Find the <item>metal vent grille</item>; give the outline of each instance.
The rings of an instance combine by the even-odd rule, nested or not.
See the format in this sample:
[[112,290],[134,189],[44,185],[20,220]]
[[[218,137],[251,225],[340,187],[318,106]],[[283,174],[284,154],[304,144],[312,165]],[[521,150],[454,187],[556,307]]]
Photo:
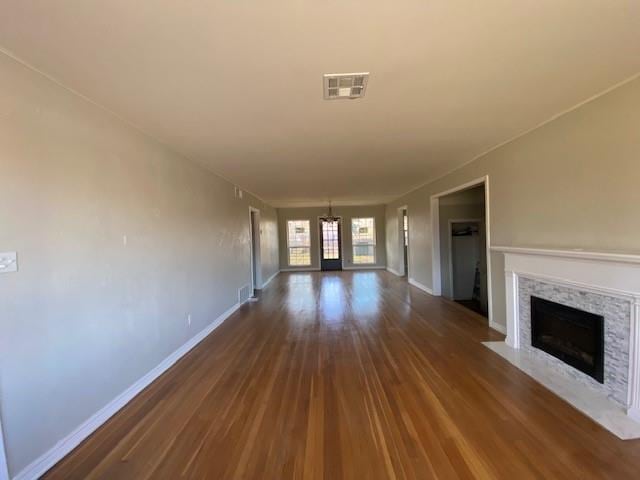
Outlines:
[[368,71],[363,73],[329,74],[324,74],[324,99],[352,99],[364,97],[369,75]]

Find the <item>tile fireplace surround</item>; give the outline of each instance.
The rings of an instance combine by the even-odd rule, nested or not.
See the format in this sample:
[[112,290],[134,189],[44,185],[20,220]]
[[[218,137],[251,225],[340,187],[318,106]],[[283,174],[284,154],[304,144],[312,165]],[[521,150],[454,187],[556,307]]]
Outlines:
[[[507,322],[507,336],[504,342],[485,342],[486,346],[503,357],[613,433],[623,439],[640,438],[640,300],[640,255],[564,250],[509,247],[491,247],[492,251],[505,253],[505,267]],[[532,295],[589,312],[604,316],[605,343],[604,380],[603,384],[558,359],[531,345],[530,316],[530,299]]]

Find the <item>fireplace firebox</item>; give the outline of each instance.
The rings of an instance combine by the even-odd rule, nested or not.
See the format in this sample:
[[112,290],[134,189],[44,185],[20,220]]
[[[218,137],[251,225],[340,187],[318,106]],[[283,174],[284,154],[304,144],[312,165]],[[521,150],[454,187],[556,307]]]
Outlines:
[[604,384],[604,317],[599,315],[588,312],[533,296],[531,296],[531,332],[532,346],[542,350],[590,376],[599,382]]

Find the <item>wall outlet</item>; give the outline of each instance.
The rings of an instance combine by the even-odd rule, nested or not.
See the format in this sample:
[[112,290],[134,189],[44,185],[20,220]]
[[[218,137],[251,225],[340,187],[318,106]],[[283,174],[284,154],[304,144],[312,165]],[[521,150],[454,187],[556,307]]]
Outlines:
[[4,252],[0,254],[0,273],[10,273],[17,272],[18,270],[17,256],[17,252]]

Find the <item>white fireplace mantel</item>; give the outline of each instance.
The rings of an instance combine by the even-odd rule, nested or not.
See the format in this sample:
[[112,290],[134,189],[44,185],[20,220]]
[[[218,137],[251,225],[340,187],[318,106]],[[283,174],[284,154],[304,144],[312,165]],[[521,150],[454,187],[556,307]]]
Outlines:
[[492,246],[490,250],[505,253],[524,254],[546,256],[569,258],[574,258],[590,260],[623,263],[629,263],[640,264],[640,253],[636,254],[624,253],[612,251],[608,252],[602,251],[598,252],[581,249],[554,249],[527,247],[497,246]]
[[627,414],[636,421],[640,421],[640,325],[640,255],[608,252],[592,252],[581,250],[566,250],[493,246],[490,250],[504,253],[505,261],[505,275],[507,330],[506,344],[513,349],[520,350],[519,325],[519,277],[525,277],[559,285],[572,287],[584,291],[597,293],[625,299],[631,303],[629,353],[629,385]]

